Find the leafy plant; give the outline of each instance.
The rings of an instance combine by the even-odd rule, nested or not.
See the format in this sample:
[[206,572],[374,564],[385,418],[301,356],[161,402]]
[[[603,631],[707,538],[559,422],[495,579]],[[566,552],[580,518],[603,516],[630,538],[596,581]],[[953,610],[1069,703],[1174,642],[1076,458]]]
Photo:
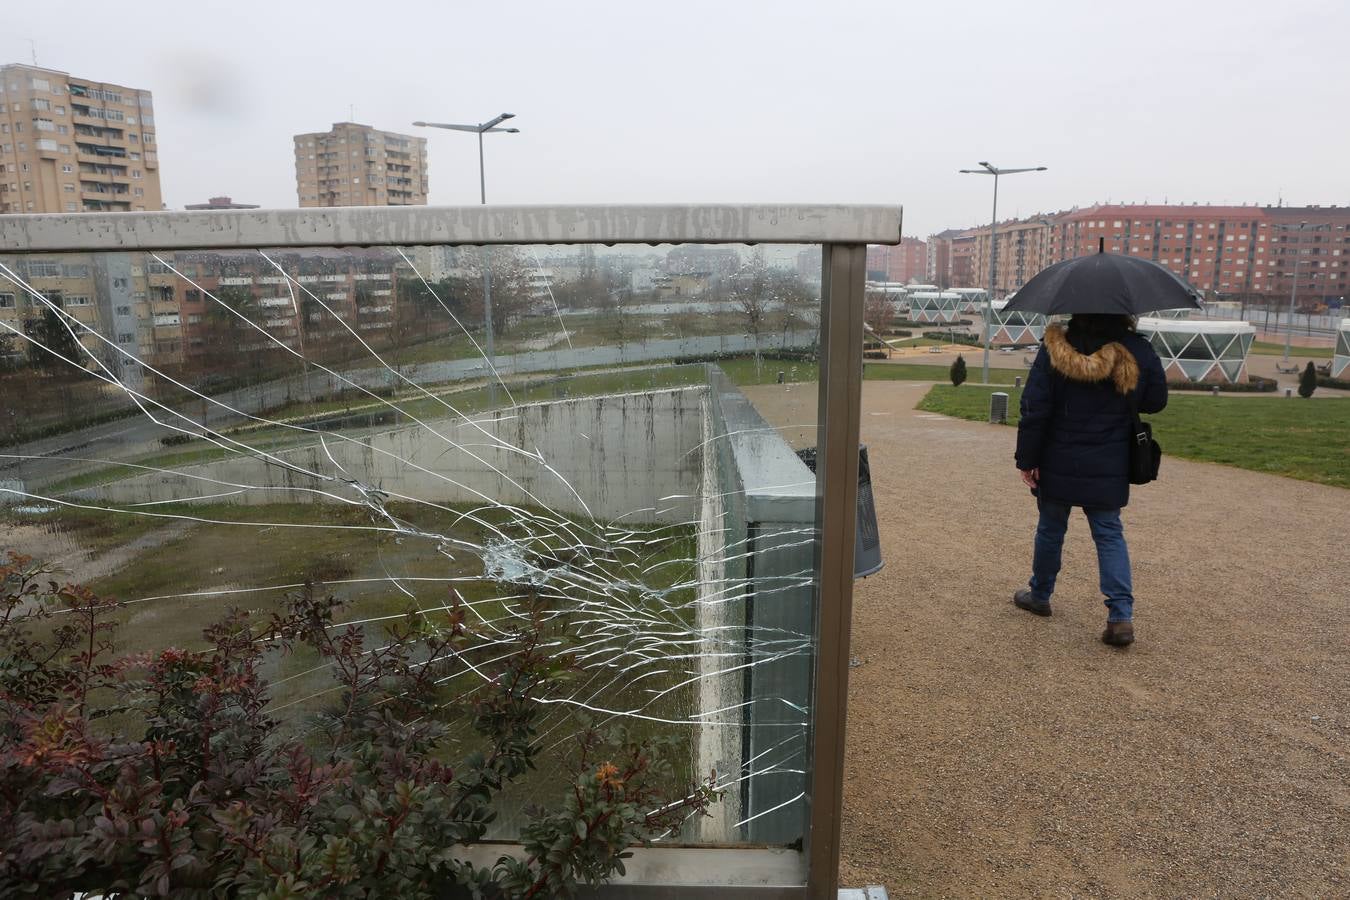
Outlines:
[[[711,783],[683,790],[657,741],[585,727],[569,763],[570,779],[556,808],[534,812],[520,852],[484,867],[464,859],[463,848],[485,837],[503,787],[535,767],[534,737],[542,706],[576,673],[567,627],[538,595],[526,598],[509,654],[494,652],[473,631],[455,592],[441,614],[410,614],[374,643],[360,626],[339,623],[340,602],[312,584],[288,597],[283,611],[264,620],[236,609],[203,632],[209,650],[117,656],[114,600],[45,578],[51,570],[12,552],[0,569],[0,895],[47,897],[87,892],[149,896],[342,897],[563,897],[622,872],[628,846],[673,829],[717,799]],[[272,656],[304,649],[331,673],[330,702],[304,732],[287,728],[269,712],[272,694],[263,673]],[[447,721],[469,719],[479,740],[465,753],[448,739]],[[455,684],[475,678],[473,702]]]
[[954,386],[959,386],[967,380],[967,367],[963,355],[958,354],[957,358],[951,365],[949,372],[949,378]]

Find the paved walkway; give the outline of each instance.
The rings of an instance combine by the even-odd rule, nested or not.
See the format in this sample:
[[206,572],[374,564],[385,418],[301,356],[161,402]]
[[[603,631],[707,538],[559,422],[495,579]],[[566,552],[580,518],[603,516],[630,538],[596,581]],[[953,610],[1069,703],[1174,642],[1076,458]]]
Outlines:
[[[1350,491],[1207,464],[1165,458],[1160,482],[1137,490],[1124,518],[1135,566],[1137,644],[1122,653],[1097,641],[1106,614],[1096,587],[1095,557],[1084,520],[1074,517],[1053,619],[1018,612],[1007,599],[1027,578],[1035,504],[1012,470],[1014,430],[915,412],[925,383],[865,382],[862,428],[870,453],[886,569],[856,587],[852,654],[862,662],[851,674],[842,878],[845,884],[882,883],[896,896],[1203,897],[1350,896],[1350,535]],[[770,422],[802,423],[801,391],[769,386],[746,390]]]

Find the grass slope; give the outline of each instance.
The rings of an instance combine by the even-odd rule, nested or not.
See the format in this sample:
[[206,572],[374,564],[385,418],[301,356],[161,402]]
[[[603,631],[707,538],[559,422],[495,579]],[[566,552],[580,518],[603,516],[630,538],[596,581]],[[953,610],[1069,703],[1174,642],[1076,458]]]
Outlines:
[[[1332,347],[1309,347],[1293,345],[1290,350],[1290,359],[1330,359],[1333,354]],[[1250,354],[1261,355],[1275,355],[1283,357],[1285,347],[1282,342],[1269,342],[1255,341],[1250,350]]]
[[[1350,489],[1350,404],[1335,398],[1306,402],[1300,399],[1185,396],[1173,394],[1165,411],[1149,418],[1166,455],[1216,463]],[[918,404],[919,409],[975,421],[987,421],[991,389],[968,385],[959,388],[936,384]],[[1012,393],[1008,425],[1017,425],[1019,393]]]

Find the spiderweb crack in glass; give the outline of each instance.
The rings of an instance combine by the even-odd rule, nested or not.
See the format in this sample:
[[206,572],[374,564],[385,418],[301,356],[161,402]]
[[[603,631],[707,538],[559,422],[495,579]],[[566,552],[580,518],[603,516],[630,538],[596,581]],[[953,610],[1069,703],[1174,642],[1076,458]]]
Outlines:
[[[0,378],[27,385],[54,408],[23,407],[40,429],[19,428],[19,401],[6,412],[0,503],[7,543],[60,537],[61,560],[74,576],[95,555],[124,551],[128,559],[96,584],[119,597],[130,649],[149,650],[199,641],[200,627],[234,604],[269,611],[282,595],[317,581],[349,602],[331,629],[360,628],[373,638],[411,612],[426,621],[455,609],[471,619],[479,639],[438,682],[464,698],[492,681],[494,665],[519,653],[517,627],[537,602],[559,637],[545,646],[570,660],[571,675],[550,693],[530,698],[546,711],[532,741],[546,753],[540,772],[507,789],[505,799],[521,805],[560,771],[584,717],[679,743],[676,775],[690,786],[710,777],[724,798],[707,818],[687,817],[664,835],[684,840],[790,842],[803,834],[816,533],[813,477],[779,434],[815,426],[814,392],[775,386],[789,426],[766,423],[735,382],[766,383],[765,353],[808,354],[816,343],[816,289],[791,268],[799,248],[683,247],[676,251],[494,247],[421,248],[93,254],[92,308],[64,306],[65,283],[30,274],[25,255],[0,257],[0,282],[23,298],[24,315],[0,316]],[[314,658],[275,663],[269,711],[302,727],[339,688],[322,678],[330,664]],[[489,357],[480,341],[482,272],[491,274],[499,354]],[[524,819],[519,810],[503,809],[496,836],[512,837]],[[457,740],[472,744],[472,723],[451,717]],[[113,420],[85,419],[76,393]]]

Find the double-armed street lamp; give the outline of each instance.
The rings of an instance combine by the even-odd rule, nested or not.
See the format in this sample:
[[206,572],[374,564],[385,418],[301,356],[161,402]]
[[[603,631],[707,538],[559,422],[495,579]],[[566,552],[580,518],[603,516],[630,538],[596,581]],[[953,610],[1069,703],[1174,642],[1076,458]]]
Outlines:
[[998,189],[998,176],[1046,170],[1045,166],[1014,168],[1002,168],[994,166],[985,160],[977,164],[983,168],[977,169],[963,169],[958,171],[964,174],[992,175],[994,179],[993,206],[993,213],[990,230],[990,263],[989,280],[983,325],[984,336],[983,345],[983,367],[982,383],[989,384],[989,377],[992,311],[992,305],[996,273],[996,232]]
[[[415,127],[426,127],[473,133],[478,134],[478,142],[480,169],[480,204],[486,205],[483,135],[487,133],[519,133],[519,129],[498,127],[505,121],[514,118],[514,113],[502,113],[487,122],[476,124],[460,124],[417,121],[412,123]],[[485,353],[489,366],[489,389],[494,402],[496,394],[496,380],[494,356],[494,331],[492,317],[490,269],[487,246],[483,251],[483,281],[485,328]]]

